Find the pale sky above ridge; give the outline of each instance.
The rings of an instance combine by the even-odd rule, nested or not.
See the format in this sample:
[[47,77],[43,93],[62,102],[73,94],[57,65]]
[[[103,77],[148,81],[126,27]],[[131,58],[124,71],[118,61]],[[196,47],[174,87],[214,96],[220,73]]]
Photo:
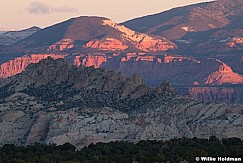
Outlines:
[[208,2],[213,0],[0,0],[0,27],[15,29],[21,29],[28,28],[35,25],[43,28],[66,20],[70,18],[81,16],[100,16],[109,18],[116,22],[123,22],[134,18],[157,13],[176,7],[181,6],[203,2]]

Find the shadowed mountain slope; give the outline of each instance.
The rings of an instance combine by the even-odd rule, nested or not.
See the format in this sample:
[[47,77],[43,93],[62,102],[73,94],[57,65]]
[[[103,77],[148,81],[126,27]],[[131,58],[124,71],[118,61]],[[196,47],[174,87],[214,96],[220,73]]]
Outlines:
[[33,34],[39,31],[40,30],[42,29],[38,27],[33,26],[35,27],[33,27],[19,31],[11,31],[5,32],[5,33],[0,35],[0,45],[11,45],[19,41],[24,39]]

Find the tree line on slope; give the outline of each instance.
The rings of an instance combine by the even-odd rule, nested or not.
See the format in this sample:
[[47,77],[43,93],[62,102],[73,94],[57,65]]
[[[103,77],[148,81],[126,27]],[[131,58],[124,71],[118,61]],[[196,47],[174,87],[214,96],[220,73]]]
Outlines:
[[23,146],[16,146],[11,144],[5,145],[0,149],[0,163],[76,163],[80,162],[85,163],[124,163],[135,162],[140,163],[167,162],[165,161],[174,162],[178,162],[182,161],[195,162],[195,158],[200,156],[217,157],[224,157],[243,158],[243,141],[238,138],[225,138],[221,140],[216,137],[212,136],[208,139],[196,138],[180,138],[167,141],[154,141],[156,140],[141,141],[135,144],[130,142],[118,142],[102,143],[92,144],[78,151],[74,146],[69,143],[66,143],[62,145],[57,145],[53,144],[51,145],[39,144]]

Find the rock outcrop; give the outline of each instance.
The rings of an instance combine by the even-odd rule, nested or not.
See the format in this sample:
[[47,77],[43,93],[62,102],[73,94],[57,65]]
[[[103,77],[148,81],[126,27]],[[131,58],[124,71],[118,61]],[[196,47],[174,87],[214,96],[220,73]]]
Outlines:
[[227,65],[221,61],[219,60],[217,60],[217,61],[222,64],[218,67],[218,71],[214,72],[208,76],[204,84],[210,85],[214,85],[231,84],[242,84],[243,82],[243,76],[239,74],[233,72],[231,68]]
[[38,63],[39,61],[48,57],[51,57],[55,59],[60,58],[64,58],[64,55],[46,54],[34,54],[30,55],[25,55],[21,57],[18,57],[14,59],[4,63],[0,66],[0,78],[6,78],[20,73],[25,70],[26,67],[31,63]]
[[137,74],[142,77],[146,84],[155,87],[161,84],[165,80],[171,81],[173,85],[178,86],[182,86],[186,87],[194,85],[211,85],[234,84],[239,84],[243,83],[243,76],[234,72],[231,68],[223,62],[217,59],[195,59],[190,57],[186,57],[175,55],[170,55],[139,53],[99,53],[95,54],[79,54],[73,55],[64,54],[60,55],[50,54],[38,54],[26,55],[9,61],[2,64],[0,68],[0,78],[5,78],[22,72],[28,64],[32,63],[36,63],[43,59],[47,58],[49,56],[56,59],[59,58],[64,58],[74,65],[79,66],[83,65],[87,67],[93,66],[96,68],[104,68],[106,69],[124,73],[128,76],[133,76],[131,75]]
[[243,44],[243,38],[241,37],[233,37],[232,39],[228,41],[227,45],[230,47],[237,47],[238,45]]
[[189,89],[189,93],[192,98],[195,99],[203,101],[211,101],[228,103],[233,104],[243,104],[243,92],[242,85],[236,85],[233,87],[222,86],[216,87],[193,87]]
[[242,125],[243,117],[243,106],[239,105],[232,105],[209,103],[194,101],[186,97],[177,96],[170,92],[162,90],[172,90],[170,89],[161,89],[171,85],[167,83],[156,90],[144,86],[142,80],[137,76],[130,78],[124,77],[122,74],[100,69],[81,67],[78,68],[69,64],[62,59],[55,60],[48,58],[38,63],[29,65],[25,71],[20,74],[4,80],[0,84],[1,93],[0,96],[0,144],[12,143],[18,145],[24,145],[36,143],[52,143],[61,144],[69,142],[80,148],[84,147],[92,143],[116,141],[129,141],[136,142],[140,140],[167,140],[176,137],[196,137],[207,138],[212,135],[214,135],[220,138],[237,137],[242,138],[243,129]]
[[61,51],[65,50],[72,49],[74,45],[74,41],[70,39],[63,39],[54,44],[49,46],[47,50],[49,51],[54,50]]
[[128,53],[117,55],[118,54],[108,55],[103,54],[97,55],[81,55],[75,58],[74,62],[77,66],[82,64],[86,66],[102,67],[108,69],[124,73],[130,76],[134,74],[137,74],[142,77],[147,84],[151,86],[156,86],[160,85],[163,81],[167,79],[177,86],[191,86],[195,84],[198,85],[211,85],[234,84],[238,84],[243,83],[243,76],[232,71],[230,67],[221,61],[217,59],[194,59],[190,57],[186,57],[175,55],[156,55],[141,53]]

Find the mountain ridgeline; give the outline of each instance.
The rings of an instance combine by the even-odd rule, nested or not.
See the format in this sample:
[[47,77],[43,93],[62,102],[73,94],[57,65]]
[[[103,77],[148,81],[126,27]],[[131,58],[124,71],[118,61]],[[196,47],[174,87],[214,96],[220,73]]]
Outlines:
[[[238,20],[242,17],[243,11],[243,4],[241,0],[217,0],[212,2],[206,2],[187,6],[175,8],[167,11],[156,14],[133,19],[123,23],[126,26],[136,31],[139,31],[145,33],[162,36],[171,40],[177,40],[187,38],[187,35],[194,35],[195,39],[197,36],[208,37],[208,35],[204,35],[203,31],[209,31],[215,35],[218,31],[226,32],[223,34],[229,33],[234,34],[238,28],[238,34],[242,34],[242,22]],[[228,31],[232,29],[234,31]]]
[[37,32],[40,30],[41,30],[41,28],[34,26],[33,27],[26,29],[18,31],[10,31],[4,32],[4,33],[0,35],[0,46],[2,45],[6,46],[7,45],[13,45],[13,44],[18,42],[19,41],[20,41]]

